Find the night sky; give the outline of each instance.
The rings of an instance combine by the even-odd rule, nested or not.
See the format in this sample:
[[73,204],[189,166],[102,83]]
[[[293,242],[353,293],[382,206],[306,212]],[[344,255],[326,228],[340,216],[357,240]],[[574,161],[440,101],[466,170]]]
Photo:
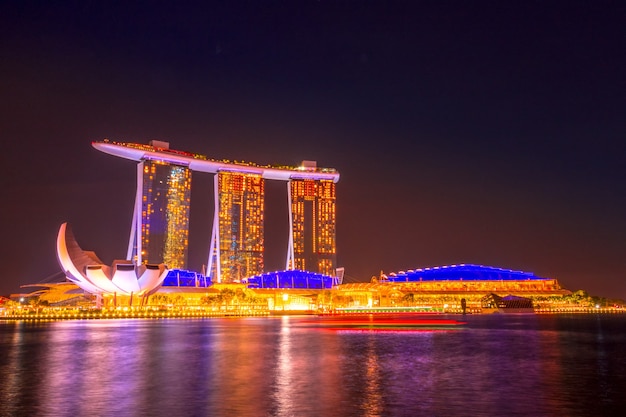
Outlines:
[[[55,238],[61,222],[70,221],[80,246],[95,251],[105,263],[125,256],[135,189],[135,163],[95,151],[90,142],[105,139],[143,143],[153,139],[169,141],[172,148],[201,153],[213,157],[269,163],[299,164],[304,158],[339,170],[337,221],[338,264],[346,268],[346,281],[366,281],[379,273],[458,263],[472,263],[522,270],[558,279],[564,287],[606,297],[626,298],[626,3],[622,1],[303,1],[144,2],[83,0],[67,2],[9,1],[0,2],[0,137],[2,141],[1,265],[0,294],[21,292],[20,285],[53,279],[60,270],[55,255]],[[189,268],[199,270],[207,257],[212,215],[212,178],[209,174],[193,173]],[[285,183],[267,183],[266,270],[283,269],[288,234]]]

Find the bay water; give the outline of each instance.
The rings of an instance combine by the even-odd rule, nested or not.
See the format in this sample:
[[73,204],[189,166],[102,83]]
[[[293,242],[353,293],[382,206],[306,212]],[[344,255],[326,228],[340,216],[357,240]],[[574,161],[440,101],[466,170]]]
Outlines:
[[626,314],[550,315],[504,315],[441,316],[467,322],[465,326],[396,331],[388,329],[335,329],[319,325],[319,318],[311,316],[188,319],[37,321],[0,321],[0,416],[444,416],[626,416]]

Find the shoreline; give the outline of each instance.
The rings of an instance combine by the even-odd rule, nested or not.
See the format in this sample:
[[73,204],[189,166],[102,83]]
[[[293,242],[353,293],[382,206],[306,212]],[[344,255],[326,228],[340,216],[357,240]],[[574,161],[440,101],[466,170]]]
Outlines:
[[[304,315],[326,317],[358,317],[375,316],[379,314],[364,313],[318,314],[312,311],[271,311],[267,310],[255,311],[244,310],[240,311],[164,311],[139,310],[135,311],[92,312],[84,311],[48,312],[22,314],[6,314],[0,315],[0,321],[50,321],[73,320],[116,320],[139,319],[175,319],[224,318],[273,317],[290,316],[300,316]],[[543,309],[525,313],[508,313],[504,312],[490,313],[473,312],[468,315],[490,315],[494,314],[501,315],[542,315],[553,314],[558,315],[569,314],[606,315],[625,314],[626,310],[609,308],[602,309],[587,308],[583,309]],[[437,313],[397,313],[398,316],[411,315],[446,315],[465,316],[459,312],[439,312]],[[383,315],[393,315],[393,313],[387,313]]]

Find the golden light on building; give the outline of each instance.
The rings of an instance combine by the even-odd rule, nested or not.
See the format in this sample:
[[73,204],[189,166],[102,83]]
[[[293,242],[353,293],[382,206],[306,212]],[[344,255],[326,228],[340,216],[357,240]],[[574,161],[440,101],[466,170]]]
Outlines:
[[[236,282],[249,276],[262,274],[264,266],[263,256],[264,250],[264,181],[261,175],[235,172],[221,172],[216,175],[217,183],[217,191],[216,196],[217,230],[213,231],[212,251],[216,260],[213,264],[213,276],[220,275],[220,282]],[[219,263],[219,275],[216,271]]]
[[335,184],[339,179],[339,174],[334,168],[318,168],[315,161],[304,161],[300,167],[260,165],[250,162],[211,159],[203,155],[170,149],[167,142],[151,141],[149,145],[105,141],[92,143],[95,148],[106,153],[138,162],[137,175],[137,189],[127,257],[137,263],[164,263],[171,269],[187,269],[187,252],[189,237],[189,225],[191,170],[214,174],[214,217],[206,272],[213,282],[234,282],[264,273],[264,222],[265,180],[286,181],[289,212],[289,240],[286,264],[286,270],[300,269],[331,276],[336,274]]
[[175,165],[157,160],[147,160],[140,163],[142,191],[140,205],[140,246],[138,263],[164,263],[171,269],[185,269],[187,265],[188,239],[191,184],[191,172],[187,167]]
[[331,180],[296,179],[289,182],[291,222],[292,235],[290,242],[290,253],[288,257],[289,268],[311,271],[333,276],[335,275],[336,252],[336,204],[335,183]]

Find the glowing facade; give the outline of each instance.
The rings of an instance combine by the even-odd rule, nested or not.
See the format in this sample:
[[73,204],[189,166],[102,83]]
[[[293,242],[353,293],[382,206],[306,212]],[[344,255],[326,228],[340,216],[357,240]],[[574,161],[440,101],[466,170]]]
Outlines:
[[291,234],[287,269],[307,270],[335,277],[336,251],[336,230],[335,225],[336,205],[335,182],[328,180],[297,179],[289,182]]
[[[183,269],[187,267],[188,240],[191,182],[191,172],[187,167],[169,164],[162,161],[147,160],[140,162],[138,175],[141,179],[141,185],[138,185],[138,193],[137,197],[140,201],[140,213],[136,219],[140,222],[134,242],[134,251],[138,263],[164,263],[170,268]],[[136,247],[139,241],[141,246]]]
[[314,161],[305,161],[299,167],[277,166],[265,166],[249,163],[210,159],[202,155],[169,149],[168,142],[153,141],[148,145],[105,141],[92,143],[95,148],[106,153],[138,162],[136,203],[127,258],[134,260],[136,264],[164,262],[170,269],[186,269],[190,204],[191,170],[214,174],[215,206],[211,243],[208,260],[208,274],[214,282],[234,282],[263,273],[264,233],[264,181],[268,179],[287,182],[290,232],[286,264],[288,270],[299,269],[336,277],[335,212],[335,184],[339,179],[339,173],[333,168],[318,168]]
[[220,282],[238,282],[249,276],[262,274],[264,266],[263,260],[264,246],[264,181],[261,175],[236,172],[219,172],[216,176],[215,214],[212,239],[211,243],[209,267],[211,276],[219,277]]
[[258,289],[329,289],[341,283],[338,277],[325,275],[308,271],[296,270],[288,270],[284,271],[279,271],[264,273],[259,275],[248,277],[245,281],[249,288]]
[[394,283],[413,282],[451,282],[456,283],[466,281],[476,281],[485,282],[489,281],[498,282],[512,282],[516,281],[534,284],[544,282],[554,281],[553,279],[540,277],[535,275],[531,272],[520,271],[502,268],[471,264],[455,264],[455,265],[431,267],[405,271],[393,272],[387,276],[383,276],[383,279]]

